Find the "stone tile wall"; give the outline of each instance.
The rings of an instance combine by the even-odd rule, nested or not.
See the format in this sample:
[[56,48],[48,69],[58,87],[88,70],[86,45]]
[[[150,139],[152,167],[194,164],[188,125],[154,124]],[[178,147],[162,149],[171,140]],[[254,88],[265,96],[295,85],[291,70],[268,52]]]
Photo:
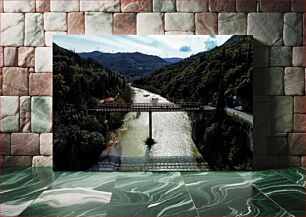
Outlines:
[[82,34],[93,35],[116,34],[246,34],[254,36],[255,41],[254,80],[254,99],[256,103],[255,108],[254,131],[254,165],[256,169],[285,166],[296,166],[305,165],[304,161],[305,151],[305,56],[304,52],[306,43],[304,26],[305,14],[303,0],[116,0],[0,0],[0,34],[0,164],[7,166],[45,166],[52,165],[52,48],[52,34]]

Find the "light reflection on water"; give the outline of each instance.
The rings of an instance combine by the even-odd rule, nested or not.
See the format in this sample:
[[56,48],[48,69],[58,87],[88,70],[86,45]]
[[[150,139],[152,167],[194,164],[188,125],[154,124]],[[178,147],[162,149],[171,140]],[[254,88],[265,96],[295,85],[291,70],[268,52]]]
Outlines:
[[[129,164],[133,167],[142,166],[149,164],[158,165],[167,165],[174,166],[177,164],[197,164],[204,161],[192,140],[191,135],[191,124],[188,116],[186,112],[152,112],[152,136],[156,143],[152,147],[150,151],[145,144],[145,142],[149,134],[148,130],[149,126],[149,112],[143,112],[139,114],[133,112],[126,114],[123,126],[116,132],[117,137],[114,145],[110,148],[104,151],[101,156],[103,156],[100,163],[100,167],[105,166],[107,162],[112,163],[113,166],[121,166],[124,164]],[[150,103],[152,97],[159,98],[159,102],[169,102],[168,100],[156,94],[137,88],[133,88],[135,93],[133,101],[135,103]]]

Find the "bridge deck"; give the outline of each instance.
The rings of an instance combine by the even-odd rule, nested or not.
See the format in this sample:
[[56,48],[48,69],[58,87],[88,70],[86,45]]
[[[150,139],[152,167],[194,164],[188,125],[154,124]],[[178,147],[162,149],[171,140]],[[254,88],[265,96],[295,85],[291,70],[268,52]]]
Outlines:
[[96,108],[90,109],[88,109],[88,111],[93,112],[170,112],[191,111],[199,111],[210,110],[212,109],[207,109],[204,105],[197,103],[175,103],[177,104],[171,103],[141,103],[121,104],[117,104],[113,103],[115,104],[104,104]]

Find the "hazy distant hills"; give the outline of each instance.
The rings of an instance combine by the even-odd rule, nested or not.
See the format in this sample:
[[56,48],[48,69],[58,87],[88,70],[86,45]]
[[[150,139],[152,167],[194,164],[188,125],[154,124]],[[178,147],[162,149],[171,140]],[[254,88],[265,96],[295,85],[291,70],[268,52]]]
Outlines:
[[182,58],[174,57],[170,58],[163,58],[164,60],[170,63],[176,63],[182,60]]
[[79,53],[80,57],[86,59],[91,58],[97,61],[97,62],[106,66],[113,71],[118,73],[132,78],[145,76],[158,69],[170,64],[175,63],[181,60],[180,58],[167,58],[163,59],[157,56],[149,55],[144,54],[139,52],[129,53],[104,53],[97,51],[86,53]]

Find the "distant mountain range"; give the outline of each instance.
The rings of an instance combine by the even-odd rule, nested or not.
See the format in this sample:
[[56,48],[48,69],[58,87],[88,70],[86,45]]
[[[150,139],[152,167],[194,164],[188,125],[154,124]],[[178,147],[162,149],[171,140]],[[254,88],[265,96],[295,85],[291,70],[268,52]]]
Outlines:
[[176,63],[182,60],[182,58],[174,57],[170,58],[163,58],[164,60],[170,63]]
[[176,57],[174,58],[161,58],[157,56],[149,55],[144,54],[139,52],[129,53],[105,53],[97,51],[92,52],[84,53],[79,53],[79,56],[85,59],[89,59],[90,58],[95,60],[99,63],[104,65],[113,71],[119,74],[133,78],[145,76],[157,70],[170,64],[175,63],[182,59]]

